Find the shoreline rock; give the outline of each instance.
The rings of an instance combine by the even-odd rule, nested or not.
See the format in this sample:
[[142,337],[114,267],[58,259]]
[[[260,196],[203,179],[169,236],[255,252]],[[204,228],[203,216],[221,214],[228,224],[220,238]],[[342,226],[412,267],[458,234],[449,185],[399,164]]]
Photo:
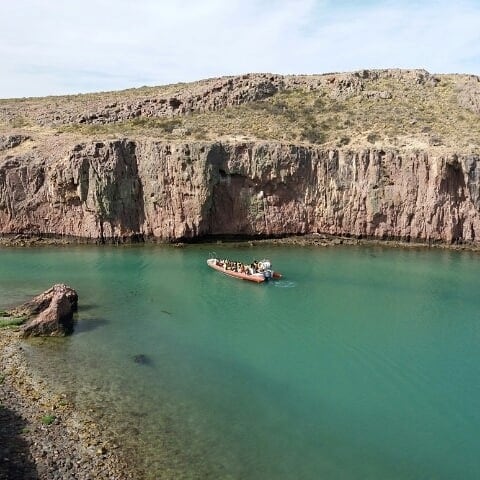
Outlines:
[[25,338],[31,336],[62,336],[67,335],[73,332],[73,313],[77,310],[78,300],[78,294],[70,287],[64,284],[55,284],[49,289],[21,305],[6,312],[6,315],[15,318],[25,318],[26,322],[21,329],[21,336]]

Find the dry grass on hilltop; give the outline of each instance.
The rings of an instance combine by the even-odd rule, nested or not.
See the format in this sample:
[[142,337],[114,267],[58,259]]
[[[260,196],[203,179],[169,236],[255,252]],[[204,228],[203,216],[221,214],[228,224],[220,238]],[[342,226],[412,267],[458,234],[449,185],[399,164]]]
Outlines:
[[[112,138],[121,136],[142,137],[146,136],[170,140],[273,140],[290,143],[311,144],[339,148],[367,147],[405,149],[444,149],[480,153],[480,123],[479,112],[465,107],[459,99],[465,82],[473,77],[454,75],[431,76],[425,71],[427,81],[419,81],[420,76],[411,74],[419,71],[392,71],[380,71],[363,77],[356,74],[334,74],[306,77],[287,77],[275,76],[276,93],[270,94],[259,100],[239,102],[222,107],[198,109],[179,114],[145,115],[140,112],[137,117],[99,123],[83,123],[69,121],[59,124],[39,125],[36,118],[45,118],[47,112],[57,118],[53,112],[69,112],[72,119],[82,111],[93,112],[100,103],[106,106],[136,102],[151,102],[193,92],[199,98],[207,95],[213,84],[213,80],[160,87],[148,87],[117,92],[36,99],[0,100],[0,113],[4,111],[2,131],[20,130],[37,134],[66,134],[78,136]],[[480,87],[469,95],[475,102],[480,96]],[[252,85],[248,79],[241,85]]]

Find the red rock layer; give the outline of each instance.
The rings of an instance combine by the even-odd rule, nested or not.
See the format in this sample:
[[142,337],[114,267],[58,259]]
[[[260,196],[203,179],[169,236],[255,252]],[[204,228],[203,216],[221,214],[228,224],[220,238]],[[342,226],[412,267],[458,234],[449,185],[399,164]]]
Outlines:
[[51,156],[34,151],[0,160],[0,234],[29,233],[64,235],[100,240],[152,237],[165,241],[195,238],[206,235],[278,235],[316,232],[430,241],[480,243],[480,157],[473,155],[431,155],[427,152],[409,153],[369,150],[350,152],[272,143],[168,143],[149,140],[137,141],[119,140],[103,143],[83,143]]

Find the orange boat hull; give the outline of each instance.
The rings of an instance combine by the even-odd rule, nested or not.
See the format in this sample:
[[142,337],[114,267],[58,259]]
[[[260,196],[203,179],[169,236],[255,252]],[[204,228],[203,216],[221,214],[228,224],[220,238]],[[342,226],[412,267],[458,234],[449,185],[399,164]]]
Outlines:
[[[225,269],[224,267],[217,264],[215,259],[208,259],[207,262],[208,266],[221,273],[228,276],[239,279],[256,283],[262,283],[266,281],[266,279],[263,275],[259,274],[251,274],[243,273]],[[272,278],[277,279],[282,278],[281,274],[277,272],[273,272]]]

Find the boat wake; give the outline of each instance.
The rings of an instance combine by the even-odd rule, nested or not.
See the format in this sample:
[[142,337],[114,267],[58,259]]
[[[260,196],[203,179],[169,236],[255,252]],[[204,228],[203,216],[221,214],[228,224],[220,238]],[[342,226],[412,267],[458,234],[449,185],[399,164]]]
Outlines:
[[271,283],[276,287],[281,288],[293,288],[297,286],[296,282],[285,280],[278,280],[274,282]]

